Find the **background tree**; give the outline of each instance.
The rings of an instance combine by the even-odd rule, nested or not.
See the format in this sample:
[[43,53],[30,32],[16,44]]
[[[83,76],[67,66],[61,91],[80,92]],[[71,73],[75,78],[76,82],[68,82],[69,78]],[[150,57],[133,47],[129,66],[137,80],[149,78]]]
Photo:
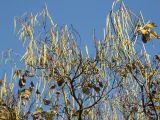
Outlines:
[[[150,22],[145,23],[142,14],[136,16],[133,12],[126,8],[123,2],[118,3],[115,1],[109,14],[106,21],[106,28],[104,34],[104,39],[99,41],[94,38],[95,48],[95,55],[90,55],[87,45],[85,48],[80,48],[78,42],[79,38],[78,34],[73,27],[64,26],[60,28],[54,22],[50,16],[46,6],[41,12],[34,15],[30,13],[25,14],[19,18],[15,16],[14,25],[21,41],[22,40],[26,50],[23,56],[21,56],[10,49],[7,53],[3,53],[3,58],[8,59],[10,57],[14,65],[10,83],[7,83],[6,73],[1,83],[1,99],[4,103],[0,105],[6,107],[9,116],[13,116],[17,119],[30,119],[31,117],[34,119],[42,118],[47,120],[56,119],[80,119],[78,120],[87,119],[146,119],[158,119],[159,115],[159,101],[160,97],[159,84],[159,62],[160,58],[158,54],[152,59],[147,52],[143,43],[149,42],[152,37],[159,39],[159,35],[151,28],[157,26]],[[24,66],[23,67],[15,62],[19,56]],[[10,103],[6,101],[10,99]]]

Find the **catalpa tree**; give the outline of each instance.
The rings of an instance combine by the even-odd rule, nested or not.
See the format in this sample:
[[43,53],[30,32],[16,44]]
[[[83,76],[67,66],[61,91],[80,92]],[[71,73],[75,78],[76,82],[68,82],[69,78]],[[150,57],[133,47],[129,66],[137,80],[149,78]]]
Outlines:
[[[80,48],[79,41],[79,35],[72,26],[68,27],[67,25],[60,27],[53,21],[46,6],[40,13],[35,14],[27,13],[20,17],[15,17],[14,22],[15,31],[23,43],[26,52],[22,55],[17,54],[14,50],[10,49],[2,54],[2,58],[11,62],[14,66],[13,68],[10,83],[7,77],[6,73],[1,81],[0,95],[1,99],[0,106],[1,104],[1,119],[31,119],[35,120],[40,119],[50,120],[55,119],[65,119],[69,120],[76,119],[80,120],[115,119],[159,119],[159,112],[160,108],[159,104],[160,96],[160,83],[159,68],[160,56],[156,55],[151,57],[145,48],[145,43],[149,42],[153,39],[158,39],[160,38],[153,27],[157,27],[155,23],[149,22],[145,22],[141,13],[138,16],[124,6],[123,2],[117,2],[115,1],[110,12],[107,17],[106,22],[106,28],[104,31],[104,40],[98,40],[94,39],[95,51],[95,55],[89,55],[93,52],[87,48],[89,47]],[[19,57],[20,61],[15,62]],[[138,44],[139,50],[136,49]]]

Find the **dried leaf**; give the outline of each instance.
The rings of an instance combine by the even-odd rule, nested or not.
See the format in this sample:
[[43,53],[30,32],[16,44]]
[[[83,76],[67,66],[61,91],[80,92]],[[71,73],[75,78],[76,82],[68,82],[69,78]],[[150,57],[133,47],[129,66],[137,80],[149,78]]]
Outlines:
[[30,84],[30,88],[33,89],[34,88],[34,84],[31,80]]
[[58,86],[63,86],[61,85],[65,82],[64,79],[61,79],[57,81]]
[[0,80],[0,87],[3,83],[3,80]]
[[36,93],[37,94],[41,94],[39,90],[37,88]]
[[55,87],[57,86],[53,85],[49,88],[51,89],[55,89]]
[[24,76],[22,76],[19,81],[19,84],[20,88],[24,87],[26,83],[26,78],[25,80]]
[[88,87],[83,87],[82,90],[83,93],[87,95],[90,95],[90,91]]
[[94,86],[94,90],[98,93],[100,92],[100,88],[96,86]]
[[148,43],[146,42],[150,40],[150,38],[149,34],[142,34],[142,40],[144,43]]
[[56,91],[57,96],[58,95],[62,93],[60,91]]
[[47,99],[43,99],[43,100],[44,105],[48,105],[52,102],[51,101]]

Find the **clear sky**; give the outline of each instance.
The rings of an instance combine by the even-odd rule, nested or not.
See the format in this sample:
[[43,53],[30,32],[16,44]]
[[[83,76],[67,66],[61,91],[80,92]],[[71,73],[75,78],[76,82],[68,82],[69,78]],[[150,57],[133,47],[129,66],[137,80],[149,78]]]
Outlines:
[[[56,23],[61,26],[62,25],[66,24],[70,25],[72,24],[77,31],[78,31],[82,38],[83,42],[89,44],[92,40],[92,32],[95,28],[96,32],[97,39],[102,39],[103,37],[103,28],[105,28],[105,24],[106,16],[111,8],[113,0],[22,0],[1,0],[0,3],[0,52],[8,48],[12,48],[16,51],[20,51],[22,47],[21,44],[22,44],[19,40],[18,42],[18,38],[16,35],[13,31],[13,20],[14,16],[20,16],[24,13],[27,12],[31,12],[36,13],[40,11],[41,11],[45,4],[45,2],[48,6],[49,11],[55,22]],[[137,12],[141,10],[146,20],[154,21],[159,27],[160,25],[160,13],[159,15],[160,7],[160,0],[124,0],[124,2],[132,11]],[[159,47],[160,42],[156,41],[157,44],[155,46]],[[160,28],[158,30],[159,34],[160,32]]]

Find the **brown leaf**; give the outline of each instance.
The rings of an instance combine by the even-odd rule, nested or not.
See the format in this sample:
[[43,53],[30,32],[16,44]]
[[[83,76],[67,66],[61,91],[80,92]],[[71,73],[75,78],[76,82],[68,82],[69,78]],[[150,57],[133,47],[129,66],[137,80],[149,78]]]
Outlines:
[[30,88],[32,88],[33,90],[34,86],[34,84],[31,80],[30,84]]
[[49,88],[51,89],[55,89],[55,87],[57,86],[53,85]]
[[149,34],[142,34],[142,39],[143,43],[148,43],[146,42],[150,40],[150,38]]
[[20,88],[24,87],[26,83],[26,78],[25,80],[24,76],[22,76],[19,81],[19,84]]
[[160,55],[155,55],[155,59],[159,61],[160,61]]
[[41,94],[39,90],[37,88],[36,93],[37,94]]
[[56,91],[57,96],[58,95],[62,93],[60,91]]
[[25,74],[24,72],[23,76],[28,77],[34,77],[33,73],[32,75],[28,70],[25,70]]
[[82,90],[83,93],[87,95],[91,94],[90,93],[90,91],[88,87],[83,87]]
[[3,83],[3,80],[0,80],[0,87]]
[[96,86],[94,86],[94,90],[98,93],[100,92],[100,88]]
[[100,87],[103,87],[103,85],[102,81],[99,80],[98,82]]
[[63,82],[64,84],[64,79],[61,79],[57,81],[58,86],[62,86]]
[[48,105],[52,102],[51,101],[47,99],[43,99],[44,105]]

